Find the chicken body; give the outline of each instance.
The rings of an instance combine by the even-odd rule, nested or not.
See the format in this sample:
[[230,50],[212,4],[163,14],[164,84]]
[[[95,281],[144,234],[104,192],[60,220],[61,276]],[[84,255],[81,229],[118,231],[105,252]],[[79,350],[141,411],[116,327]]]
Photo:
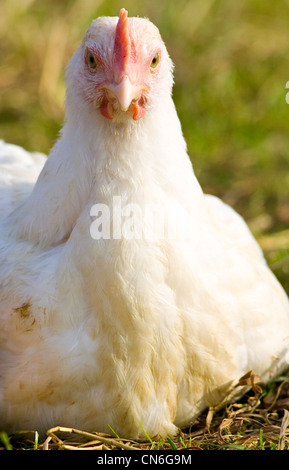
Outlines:
[[[286,294],[267,266],[261,251],[241,217],[218,199],[204,194],[194,174],[172,98],[172,64],[156,27],[146,19],[130,18],[122,11],[119,18],[100,18],[94,21],[68,66],[67,81],[66,119],[59,139],[47,159],[33,189],[28,184],[19,192],[14,192],[17,164],[8,164],[1,188],[1,211],[0,270],[0,424],[5,430],[33,429],[44,432],[53,425],[76,427],[91,431],[109,432],[109,426],[123,437],[142,437],[141,425],[151,437],[174,435],[178,429],[193,422],[201,411],[240,391],[233,388],[243,374],[253,369],[265,381],[286,367],[289,335],[289,304]],[[5,144],[2,144],[0,162],[7,162]],[[161,220],[163,230],[160,234],[155,228]]]

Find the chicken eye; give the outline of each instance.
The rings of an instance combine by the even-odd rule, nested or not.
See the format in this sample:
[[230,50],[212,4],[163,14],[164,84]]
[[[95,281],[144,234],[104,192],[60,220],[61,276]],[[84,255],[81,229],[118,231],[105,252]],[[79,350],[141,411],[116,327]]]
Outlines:
[[91,70],[95,70],[97,66],[96,60],[92,52],[88,51],[87,56],[87,61],[88,65]]
[[159,53],[156,53],[152,60],[150,65],[151,69],[155,69],[157,66],[159,62]]

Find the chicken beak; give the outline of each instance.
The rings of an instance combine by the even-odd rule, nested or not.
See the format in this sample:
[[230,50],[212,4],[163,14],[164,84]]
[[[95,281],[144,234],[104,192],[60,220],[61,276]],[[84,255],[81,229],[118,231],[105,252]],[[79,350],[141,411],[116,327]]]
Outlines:
[[139,99],[141,95],[142,89],[131,84],[129,77],[126,74],[122,79],[119,84],[113,86],[112,90],[115,97],[118,100],[121,110],[125,112],[128,110],[132,102]]
[[108,83],[101,85],[98,89],[104,91],[102,102],[100,109],[102,115],[109,119],[113,119],[115,110],[113,104],[117,101],[119,104],[121,111],[126,112],[129,110],[134,120],[137,120],[144,116],[145,112],[146,96],[149,90],[145,85],[138,86],[131,83],[129,76],[125,74],[118,83]]

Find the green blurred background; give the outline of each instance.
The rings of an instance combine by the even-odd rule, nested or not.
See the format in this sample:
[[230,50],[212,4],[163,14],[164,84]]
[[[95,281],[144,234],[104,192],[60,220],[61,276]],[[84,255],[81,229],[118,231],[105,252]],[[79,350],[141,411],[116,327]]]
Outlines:
[[103,15],[118,15],[120,8],[125,7],[131,16],[146,16],[158,26],[175,65],[174,98],[196,174],[204,190],[221,197],[245,217],[263,249],[270,265],[289,293],[289,105],[286,101],[286,84],[289,78],[289,0],[266,1],[262,0],[121,0],[0,0],[0,138],[20,145],[31,151],[39,150],[47,153],[55,141],[62,123],[64,111],[63,104],[65,91],[64,70],[67,63],[93,18]]

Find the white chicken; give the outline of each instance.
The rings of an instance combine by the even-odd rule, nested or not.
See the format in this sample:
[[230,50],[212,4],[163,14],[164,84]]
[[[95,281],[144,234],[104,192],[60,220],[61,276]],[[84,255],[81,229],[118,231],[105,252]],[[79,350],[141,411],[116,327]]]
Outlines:
[[[25,428],[43,432],[55,425],[76,427],[91,431],[109,432],[109,426],[124,437],[142,437],[142,427],[151,437],[175,435],[179,427],[193,423],[202,410],[240,392],[235,386],[241,376],[252,369],[265,381],[286,367],[289,336],[289,305],[287,296],[267,266],[261,251],[241,217],[217,198],[204,195],[194,174],[171,95],[173,82],[172,63],[157,28],[147,19],[129,17],[123,8],[118,17],[101,17],[93,21],[68,66],[67,77],[66,119],[59,139],[45,162],[41,155],[31,155],[18,148],[2,142],[0,146],[0,206],[1,210],[0,271],[0,427],[10,432]],[[33,190],[32,184],[40,173]]]

